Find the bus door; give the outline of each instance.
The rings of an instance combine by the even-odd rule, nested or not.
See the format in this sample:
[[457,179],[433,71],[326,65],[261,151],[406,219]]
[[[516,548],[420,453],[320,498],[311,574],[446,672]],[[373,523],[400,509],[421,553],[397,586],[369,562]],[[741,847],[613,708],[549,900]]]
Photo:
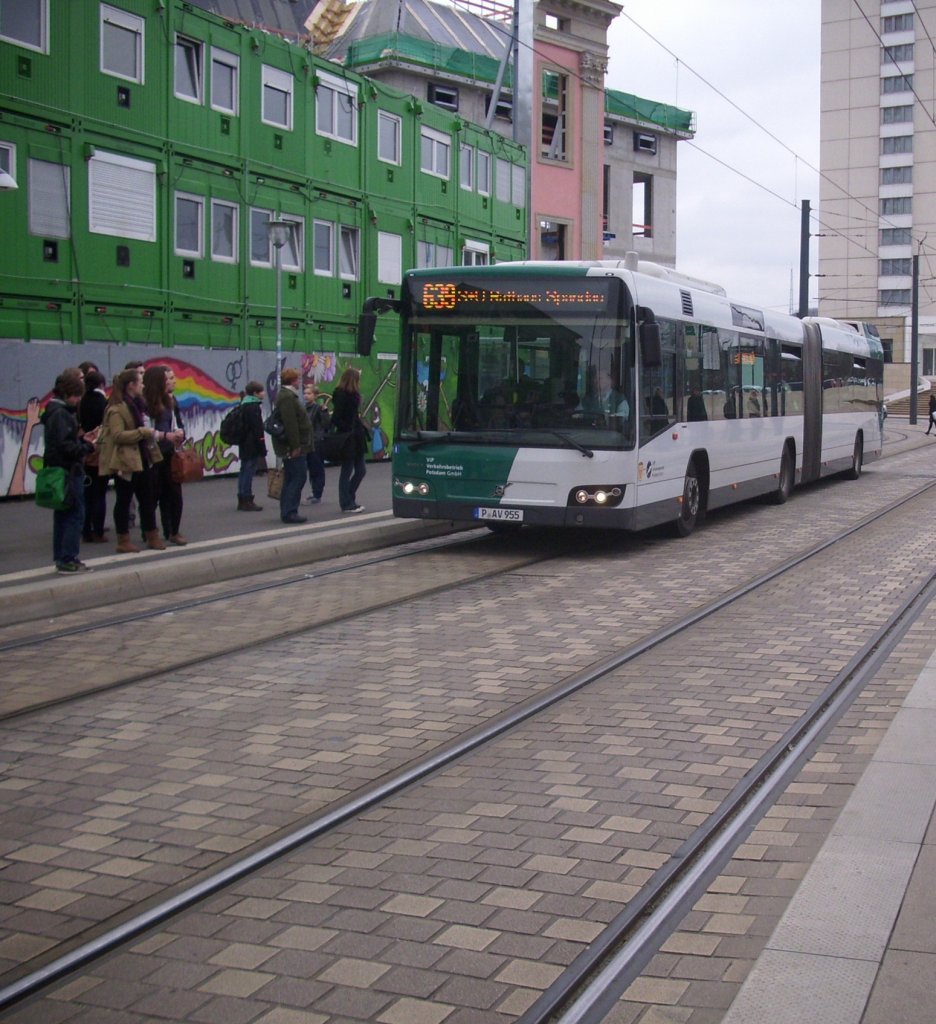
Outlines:
[[806,323],[803,350],[803,399],[804,411],[802,465],[801,484],[819,479],[821,469],[823,396],[821,334],[818,325]]

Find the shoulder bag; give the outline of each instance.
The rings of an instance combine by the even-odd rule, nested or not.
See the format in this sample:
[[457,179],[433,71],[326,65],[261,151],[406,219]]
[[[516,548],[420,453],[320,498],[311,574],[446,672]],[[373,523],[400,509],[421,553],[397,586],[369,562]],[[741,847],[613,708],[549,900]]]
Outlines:
[[170,475],[173,482],[180,484],[195,482],[201,480],[204,474],[204,462],[201,456],[197,451],[191,441],[186,441],[178,448],[174,450],[171,456]]
[[72,506],[72,497],[69,485],[69,473],[64,467],[52,466],[43,466],[37,473],[36,480],[35,501],[37,506],[58,511],[64,511]]

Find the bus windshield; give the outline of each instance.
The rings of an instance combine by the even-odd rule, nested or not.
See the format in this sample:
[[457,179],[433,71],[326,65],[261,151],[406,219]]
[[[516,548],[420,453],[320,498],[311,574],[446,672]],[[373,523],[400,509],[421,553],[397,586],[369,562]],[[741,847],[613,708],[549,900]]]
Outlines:
[[567,287],[552,306],[547,301],[529,301],[547,293],[539,283],[535,295],[516,282],[503,300],[471,302],[454,301],[445,309],[414,305],[404,336],[398,437],[429,442],[438,437],[476,443],[623,449],[634,445],[634,351],[630,317],[624,314],[623,283],[613,279],[600,279],[600,309],[587,309]]

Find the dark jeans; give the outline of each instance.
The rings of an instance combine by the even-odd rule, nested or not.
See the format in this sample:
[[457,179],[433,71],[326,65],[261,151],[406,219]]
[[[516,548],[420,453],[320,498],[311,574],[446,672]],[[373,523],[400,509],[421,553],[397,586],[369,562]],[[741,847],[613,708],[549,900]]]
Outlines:
[[53,511],[53,558],[56,565],[79,560],[80,543],[85,511],[85,499],[83,484],[73,489],[73,504],[69,509]]
[[171,475],[171,457],[164,453],[163,461],[155,465],[154,469],[156,485],[156,502],[159,508],[163,535],[166,539],[179,533],[183,509],[182,485],[172,480]]
[[119,474],[115,476],[116,498],[114,509],[114,523],[117,534],[124,535],[129,534],[129,511],[131,499],[135,496],[137,500],[141,529],[146,533],[156,530],[154,471],[152,467],[148,467],[140,472],[133,473],[129,481],[122,478]]
[[306,475],[306,463],[305,456],[301,455],[294,458],[283,458],[283,482],[280,500],[280,513],[282,519],[298,513],[299,506]]
[[318,499],[322,497],[326,480],[324,463],[320,455],[315,451],[310,451],[306,457],[306,462],[308,473],[309,481],[312,491],[312,496]]
[[237,496],[241,499],[251,499],[253,496],[252,487],[252,483],[259,460],[260,456],[256,455],[240,459],[240,467],[238,477]]
[[341,467],[338,486],[339,494],[339,504],[342,511],[354,508],[357,503],[357,491],[366,473],[366,467],[364,455],[362,454],[341,463]]
[[83,538],[90,541],[93,536],[102,537],[105,528],[106,516],[106,499],[109,477],[99,475],[97,466],[85,466],[87,482],[85,493],[85,511],[83,529]]

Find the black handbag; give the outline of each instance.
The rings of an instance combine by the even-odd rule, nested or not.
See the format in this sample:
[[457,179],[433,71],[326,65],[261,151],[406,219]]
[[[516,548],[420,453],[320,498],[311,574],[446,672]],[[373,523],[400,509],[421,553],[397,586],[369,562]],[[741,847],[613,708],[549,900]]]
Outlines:
[[352,431],[345,432],[333,432],[324,434],[317,445],[320,456],[325,460],[331,462],[344,462],[354,457],[354,435]]

